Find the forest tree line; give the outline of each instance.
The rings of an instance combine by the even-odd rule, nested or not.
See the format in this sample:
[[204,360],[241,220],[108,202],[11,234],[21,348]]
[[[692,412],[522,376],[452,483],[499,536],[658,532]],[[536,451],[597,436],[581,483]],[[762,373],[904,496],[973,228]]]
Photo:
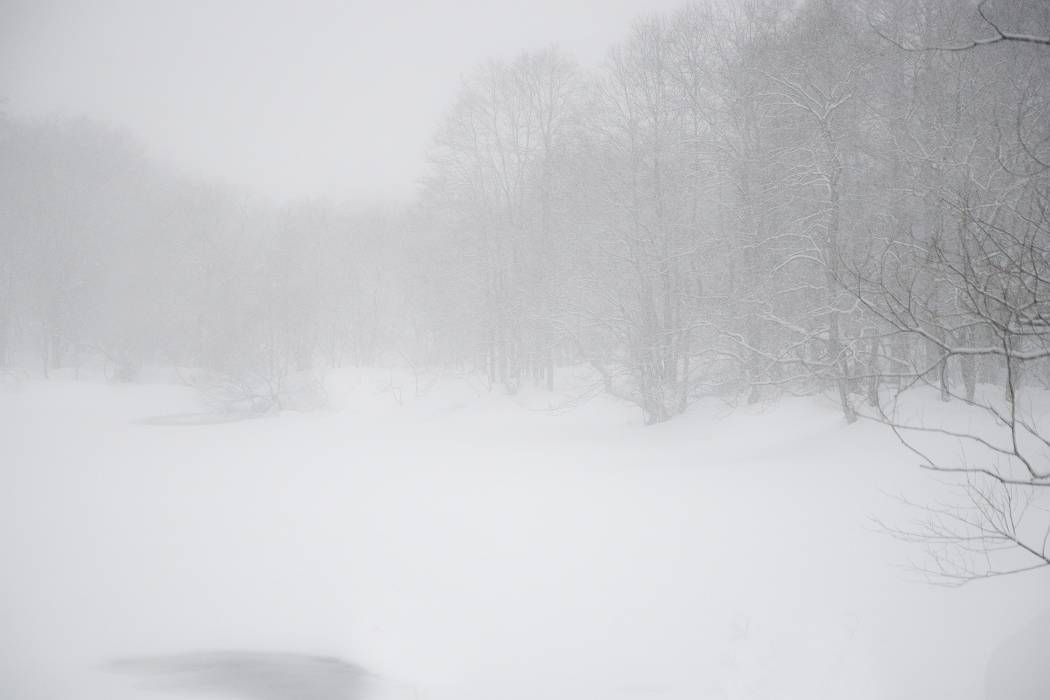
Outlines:
[[476,372],[512,393],[527,382],[555,389],[559,368],[586,365],[604,390],[639,405],[647,422],[667,421],[699,397],[716,393],[754,401],[774,392],[832,392],[849,421],[862,406],[879,406],[879,391],[920,381],[973,402],[981,384],[1010,388],[1049,381],[1050,48],[1035,41],[981,42],[997,32],[1031,38],[1050,35],[1050,4],[1036,2],[756,0],[688,5],[674,13],[641,17],[597,69],[584,69],[557,47],[484,62],[465,78],[433,138],[417,202],[368,210],[318,200],[278,206],[228,187],[184,177],[152,159],[129,136],[86,121],[3,119],[0,138],[0,365],[42,372],[100,362],[114,378],[131,379],[146,365],[195,368],[246,383],[263,382],[276,401],[287,376],[345,364],[403,363]]

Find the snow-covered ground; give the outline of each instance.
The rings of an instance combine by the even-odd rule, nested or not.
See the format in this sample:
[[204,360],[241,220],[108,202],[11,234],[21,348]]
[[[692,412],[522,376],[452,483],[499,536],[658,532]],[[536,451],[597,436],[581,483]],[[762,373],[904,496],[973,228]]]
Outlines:
[[377,695],[415,700],[768,699],[984,698],[986,663],[997,647],[1050,608],[1050,580],[1038,573],[947,589],[920,584],[903,566],[916,550],[879,532],[870,519],[904,517],[885,492],[919,493],[932,487],[888,431],[871,423],[845,427],[833,405],[799,399],[731,411],[713,402],[665,425],[643,428],[635,411],[603,397],[559,412],[545,393],[488,394],[465,380],[444,379],[417,398],[411,376],[381,372],[343,372],[329,381],[332,409],[213,424],[163,426],[143,419],[203,411],[190,389],[168,385],[117,386],[60,379],[7,386],[0,393],[0,696],[22,700],[124,700],[159,697],[102,668],[112,658],[214,649],[282,650],[336,655],[362,663],[381,677]]

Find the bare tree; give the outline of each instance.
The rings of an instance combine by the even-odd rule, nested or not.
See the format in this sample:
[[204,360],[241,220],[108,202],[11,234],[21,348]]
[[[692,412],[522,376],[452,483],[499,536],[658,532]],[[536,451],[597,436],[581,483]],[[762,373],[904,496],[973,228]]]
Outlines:
[[[1050,182],[1046,165],[1046,84],[1041,77],[1048,57],[1023,54],[1020,46],[1003,48],[993,61],[965,49],[996,40],[959,47],[959,51],[898,53],[916,87],[911,101],[888,128],[899,164],[899,188],[906,193],[906,207],[887,216],[888,224],[869,249],[870,257],[847,272],[857,299],[879,322],[891,352],[881,356],[882,378],[897,385],[871,406],[870,416],[889,425],[926,468],[951,485],[940,501],[911,503],[922,514],[913,526],[887,525],[894,534],[926,545],[930,556],[920,568],[938,582],[953,584],[1041,568],[1050,564],[1050,518],[1045,507],[1050,481],[1050,429],[1042,412],[1050,348],[1047,323],[1050,223],[1047,206]],[[937,2],[920,7],[927,34],[942,34],[953,16],[938,13]],[[937,392],[941,405],[923,401],[928,389]],[[977,9],[988,22],[983,2]]]
[[[893,530],[903,536],[932,545],[930,573],[951,583],[1050,566],[1050,521],[1044,504],[1050,483],[1050,426],[1039,407],[1045,393],[1047,368],[1050,364],[1050,326],[1047,322],[1050,270],[1050,221],[1046,216],[1044,194],[1029,193],[1019,201],[999,206],[991,221],[976,218],[973,211],[956,247],[950,249],[936,243],[925,249],[913,242],[892,245],[883,253],[878,276],[859,290],[859,299],[898,332],[937,349],[924,365],[899,368],[900,387],[879,406],[873,417],[888,424],[928,470],[959,480],[956,500],[919,506],[930,516],[918,528]],[[981,360],[998,371],[996,384],[960,390],[945,386],[929,369],[944,369],[957,358]],[[924,411],[915,387],[933,386],[953,401],[951,410]],[[937,288],[952,290],[960,303],[950,315],[930,300]]]
[[879,35],[900,49],[907,51],[944,51],[951,52],[968,51],[976,48],[1003,43],[1014,43],[1050,46],[1050,34],[1037,34],[1006,30],[1002,21],[994,18],[988,8],[989,0],[980,0],[976,6],[975,11],[982,29],[991,31],[984,36],[945,44],[925,44],[901,41],[881,28],[881,23],[869,18],[869,22]]

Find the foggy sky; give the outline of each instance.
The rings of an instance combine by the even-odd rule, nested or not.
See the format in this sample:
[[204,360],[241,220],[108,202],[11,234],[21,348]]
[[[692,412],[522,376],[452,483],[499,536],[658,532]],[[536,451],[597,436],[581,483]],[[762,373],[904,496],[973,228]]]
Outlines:
[[345,1],[331,0],[91,0],[8,0],[0,6],[0,96],[8,113],[18,116],[53,115],[86,116],[124,127],[141,139],[150,151],[190,172],[250,187],[279,198],[320,195],[359,200],[408,197],[423,167],[426,142],[453,96],[460,76],[483,59],[558,44],[587,65],[596,65],[639,15],[679,6],[678,0],[455,0]]

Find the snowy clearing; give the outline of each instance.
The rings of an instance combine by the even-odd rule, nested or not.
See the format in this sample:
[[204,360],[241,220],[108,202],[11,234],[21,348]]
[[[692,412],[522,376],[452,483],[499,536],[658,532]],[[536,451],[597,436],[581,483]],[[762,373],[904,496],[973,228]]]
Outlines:
[[984,698],[986,664],[998,646],[1050,608],[1050,588],[1041,572],[949,589],[920,584],[902,565],[918,551],[879,532],[870,519],[905,517],[885,492],[933,487],[885,427],[867,423],[845,427],[834,405],[802,398],[733,412],[712,402],[671,423],[644,429],[635,411],[602,397],[566,412],[548,412],[549,394],[482,394],[465,383],[446,380],[419,399],[409,398],[409,377],[375,371],[341,373],[328,383],[333,409],[209,425],[152,425],[143,419],[203,411],[190,391],[177,386],[119,386],[68,380],[23,383],[0,393],[0,464],[2,468],[3,633],[0,637],[4,697],[118,700],[161,697],[102,667],[112,658],[213,649],[252,649],[326,654],[351,659],[377,674],[376,696],[433,700],[635,698]]

